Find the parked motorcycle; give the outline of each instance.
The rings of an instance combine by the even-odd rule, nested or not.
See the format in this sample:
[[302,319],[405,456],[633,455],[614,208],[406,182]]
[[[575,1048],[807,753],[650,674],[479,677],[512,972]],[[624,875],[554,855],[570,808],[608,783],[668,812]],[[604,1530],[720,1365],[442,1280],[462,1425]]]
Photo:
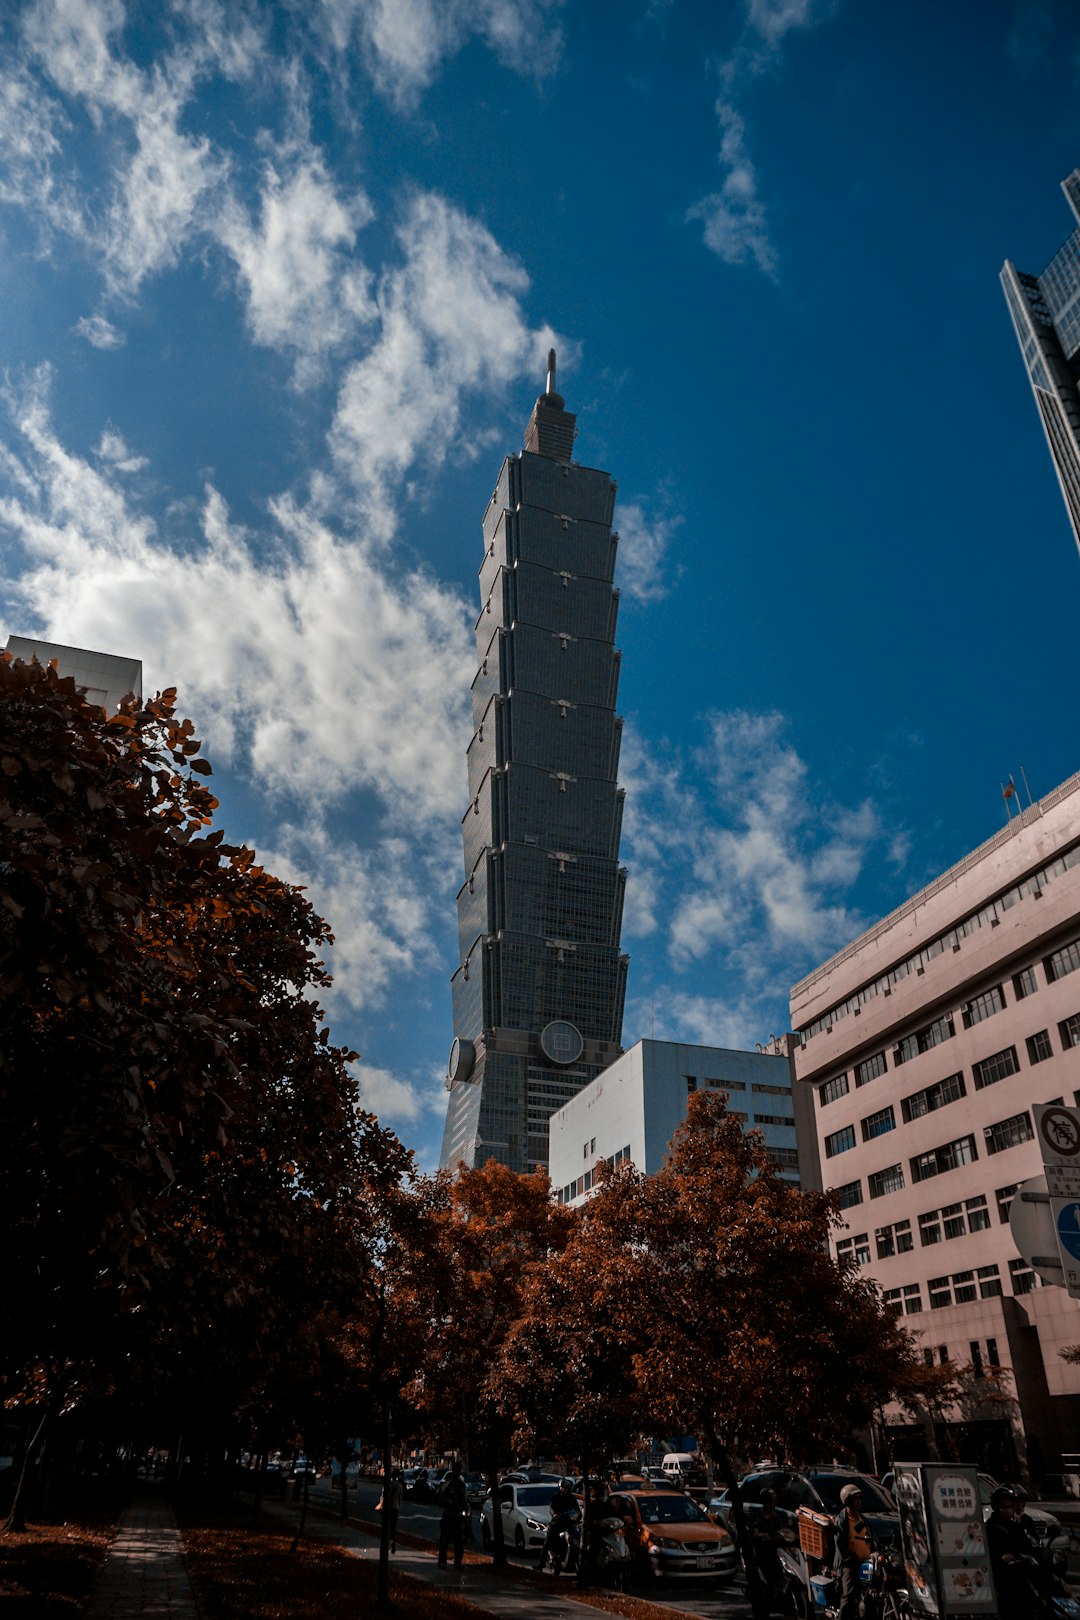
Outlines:
[[598,1578],[610,1584],[617,1590],[624,1590],[631,1563],[631,1555],[626,1541],[625,1528],[622,1518],[614,1514],[608,1514],[594,1522],[594,1534],[592,1562]]

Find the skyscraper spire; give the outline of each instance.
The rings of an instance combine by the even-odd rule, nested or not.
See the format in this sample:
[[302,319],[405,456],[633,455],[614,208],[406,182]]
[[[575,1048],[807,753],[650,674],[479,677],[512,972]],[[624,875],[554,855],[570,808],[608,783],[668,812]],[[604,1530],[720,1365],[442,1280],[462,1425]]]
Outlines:
[[538,398],[526,430],[525,450],[568,464],[572,460],[573,445],[576,434],[576,416],[565,411],[563,397],[556,390],[556,352],[553,347],[548,354],[547,383],[546,390]]

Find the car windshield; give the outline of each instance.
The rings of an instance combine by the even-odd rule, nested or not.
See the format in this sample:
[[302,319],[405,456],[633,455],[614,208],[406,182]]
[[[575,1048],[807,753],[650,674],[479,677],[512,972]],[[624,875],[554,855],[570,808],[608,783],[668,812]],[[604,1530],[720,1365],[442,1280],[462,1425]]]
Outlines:
[[528,1506],[539,1507],[548,1506],[558,1487],[553,1484],[521,1486],[517,1491],[517,1502],[519,1506]]
[[710,1522],[706,1513],[689,1497],[668,1493],[636,1497],[643,1522],[647,1524],[668,1524]]
[[851,1484],[857,1485],[862,1494],[862,1507],[864,1512],[895,1513],[896,1508],[883,1489],[875,1486],[869,1479],[859,1475],[837,1474],[815,1474],[813,1483],[829,1510],[837,1513],[842,1505],[840,1495],[843,1488]]
[[767,1488],[775,1492],[776,1506],[782,1510],[793,1511],[803,1505],[820,1511],[822,1504],[821,1499],[808,1480],[801,1475],[778,1472],[746,1477],[740,1487],[745,1502],[760,1504],[763,1491]]

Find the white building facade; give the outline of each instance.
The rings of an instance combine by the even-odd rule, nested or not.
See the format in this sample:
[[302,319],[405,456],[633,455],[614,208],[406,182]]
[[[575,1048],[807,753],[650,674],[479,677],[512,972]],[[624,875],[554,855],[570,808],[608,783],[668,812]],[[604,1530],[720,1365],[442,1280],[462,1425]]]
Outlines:
[[1011,819],[1001,831],[793,988],[790,996],[797,1086],[811,1088],[822,1184],[839,1191],[848,1226],[834,1239],[837,1252],[853,1255],[916,1335],[929,1365],[951,1360],[975,1383],[992,1367],[1010,1368],[1018,1406],[1011,1418],[1033,1473],[1061,1470],[1063,1453],[1080,1452],[1080,1371],[1062,1360],[1062,1349],[1080,1342],[1080,1305],[1058,1287],[1043,1286],[1013,1243],[1007,1218],[1016,1186],[1042,1170],[1032,1111],[1036,1103],[1080,1101],[1080,783],[1080,774]]
[[747,1127],[760,1130],[772,1159],[791,1182],[799,1181],[790,1066],[788,1056],[641,1039],[550,1117],[550,1176],[558,1200],[575,1205],[590,1195],[599,1163],[631,1161],[646,1175],[661,1169],[673,1134],[686,1117],[689,1096],[699,1089],[727,1092],[729,1111]]
[[141,700],[142,692],[142,665],[140,660],[53,643],[39,639],[10,635],[5,648],[15,658],[29,663],[35,657],[41,665],[55,661],[61,678],[72,678],[88,702],[104,708],[111,715],[115,713],[122,698],[131,692]]

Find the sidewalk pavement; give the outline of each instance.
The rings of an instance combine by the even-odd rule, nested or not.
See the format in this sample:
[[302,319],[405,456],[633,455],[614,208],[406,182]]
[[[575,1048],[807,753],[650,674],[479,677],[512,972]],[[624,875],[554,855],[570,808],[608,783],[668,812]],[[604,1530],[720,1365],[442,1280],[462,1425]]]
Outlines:
[[[83,1620],[205,1620],[187,1569],[180,1532],[165,1492],[143,1487],[122,1516]],[[497,1620],[526,1615],[531,1620],[598,1620],[598,1611],[572,1598],[570,1577],[547,1588],[518,1582],[486,1563],[439,1570],[435,1551],[403,1547],[400,1542],[391,1564],[400,1573],[462,1597]],[[348,1555],[373,1562],[379,1555],[378,1531],[366,1530],[354,1523],[335,1522],[310,1509],[304,1536],[341,1547]],[[295,1527],[296,1515],[278,1504],[264,1504],[262,1512]]]
[[189,1577],[179,1531],[170,1505],[163,1492],[141,1489],[124,1512],[93,1591],[83,1620],[201,1620],[202,1613]]
[[[399,1535],[397,1554],[391,1556],[392,1569],[431,1586],[457,1595],[498,1620],[525,1615],[530,1620],[601,1620],[600,1611],[571,1597],[574,1585],[572,1577],[552,1578],[550,1586],[515,1581],[513,1575],[494,1568],[486,1559],[483,1563],[464,1563],[460,1568],[439,1569],[434,1544],[429,1550],[404,1546]],[[303,1535],[341,1547],[349,1555],[373,1562],[378,1560],[380,1549],[378,1529],[366,1530],[354,1521],[343,1523],[310,1508]],[[272,1511],[289,1521],[290,1528],[295,1527],[296,1513],[275,1504]],[[263,1512],[271,1511],[264,1503]]]

